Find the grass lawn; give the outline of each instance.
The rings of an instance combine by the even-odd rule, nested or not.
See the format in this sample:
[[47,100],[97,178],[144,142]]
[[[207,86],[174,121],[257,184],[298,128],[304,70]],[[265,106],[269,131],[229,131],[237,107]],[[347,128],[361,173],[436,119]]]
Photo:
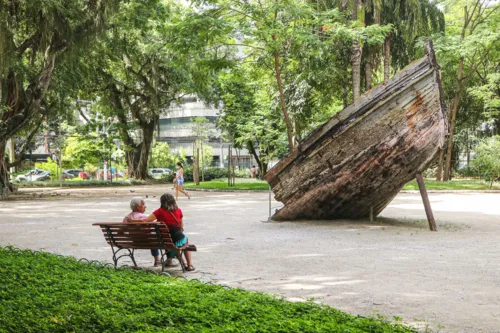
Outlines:
[[245,178],[235,178],[235,186],[229,187],[227,178],[225,179],[220,179],[204,182],[200,182],[200,184],[196,185],[193,183],[185,183],[183,188],[190,189],[206,189],[229,190],[268,190],[269,186],[267,182],[261,180]]
[[[236,183],[234,187],[228,187],[227,179],[222,179],[205,182],[200,182],[200,186],[193,183],[187,183],[183,186],[188,189],[205,189],[228,190],[269,190],[269,185],[264,181],[253,179],[237,178],[235,182]],[[438,182],[432,179],[426,179],[425,182],[427,190],[489,190],[489,183],[479,180],[455,179],[449,182]],[[403,190],[418,190],[418,186],[415,179],[404,186]],[[498,182],[493,185],[493,190],[500,190],[500,185]]]
[[[425,182],[427,190],[489,190],[490,188],[489,183],[481,180],[459,179],[454,179],[448,182],[439,182],[432,179],[425,179]],[[418,190],[419,188],[415,179],[404,186],[403,190]],[[491,190],[500,190],[500,184],[495,182]]]
[[321,306],[311,303],[294,303],[275,298],[265,294],[204,284],[200,282],[169,278],[141,271],[113,269],[94,264],[80,263],[74,258],[41,253],[0,248],[0,332],[204,332],[374,332],[417,332],[398,324],[392,324],[376,319],[353,316],[326,306]]

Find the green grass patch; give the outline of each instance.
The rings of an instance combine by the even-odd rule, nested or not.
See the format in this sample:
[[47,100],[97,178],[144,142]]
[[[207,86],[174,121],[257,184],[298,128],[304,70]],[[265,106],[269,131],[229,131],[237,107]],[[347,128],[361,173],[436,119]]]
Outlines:
[[[93,180],[68,180],[62,182],[63,187],[76,187],[74,188],[83,187],[109,187],[120,186],[143,185],[147,185],[156,182],[150,182],[135,180],[116,180],[111,181]],[[21,187],[60,187],[60,181],[39,181],[37,182],[25,182],[15,183],[16,186]]]
[[[485,182],[481,180],[459,179],[454,179],[448,182],[439,182],[435,180],[431,179],[425,179],[425,183],[427,190],[489,190],[490,188],[489,183]],[[404,186],[403,190],[418,190],[419,188],[415,179]],[[500,190],[500,184],[495,182],[491,190]]]
[[[225,190],[268,190],[269,186],[267,182],[260,180],[253,179],[237,178],[235,186],[228,187],[227,179],[220,179],[206,182],[202,182],[198,185],[191,183],[185,183],[184,188],[189,189],[202,189]],[[457,179],[447,182],[440,182],[430,179],[426,179],[425,182],[427,190],[490,190],[489,183],[481,180]],[[404,186],[403,190],[418,190],[418,186],[415,179]],[[491,189],[496,190],[500,190],[500,185],[497,181]]]
[[409,328],[372,318],[364,318],[350,315],[332,308],[311,303],[292,303],[265,294],[236,289],[229,289],[196,281],[187,281],[160,276],[141,271],[117,270],[94,264],[80,263],[74,258],[57,256],[51,254],[0,248],[0,332],[213,332],[381,332],[416,332]]
[[267,182],[262,180],[243,178],[235,178],[235,186],[228,186],[228,179],[219,179],[211,181],[202,182],[198,185],[191,183],[185,183],[183,188],[190,189],[204,189],[227,190],[268,190],[269,186]]

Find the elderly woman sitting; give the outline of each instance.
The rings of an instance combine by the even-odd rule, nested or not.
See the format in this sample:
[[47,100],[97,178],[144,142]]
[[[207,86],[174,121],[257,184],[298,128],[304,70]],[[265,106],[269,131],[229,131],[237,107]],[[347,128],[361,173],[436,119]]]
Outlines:
[[[144,222],[142,221],[148,217],[144,214],[146,209],[146,205],[144,201],[141,197],[136,197],[131,200],[130,204],[130,208],[133,209],[131,213],[124,217],[123,221],[124,223],[131,222]],[[156,267],[161,266],[160,249],[151,249],[151,253],[155,260],[153,265]],[[172,258],[168,258],[167,263],[166,261],[166,266],[177,266],[172,262]]]

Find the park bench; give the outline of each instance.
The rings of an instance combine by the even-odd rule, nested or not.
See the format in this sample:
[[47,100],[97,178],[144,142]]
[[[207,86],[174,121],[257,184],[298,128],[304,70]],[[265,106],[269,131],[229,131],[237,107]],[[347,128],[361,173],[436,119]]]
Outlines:
[[180,247],[175,246],[173,242],[168,228],[165,224],[157,222],[147,223],[134,223],[112,222],[99,222],[92,225],[99,226],[103,232],[105,240],[111,247],[113,254],[113,261],[116,268],[118,260],[123,257],[129,257],[135,266],[137,266],[134,256],[134,251],[140,249],[159,249],[161,254],[162,272],[165,268],[167,251],[175,251],[176,257],[179,261],[183,271],[186,272],[186,266],[182,258],[185,251],[196,251],[196,246],[191,244]]

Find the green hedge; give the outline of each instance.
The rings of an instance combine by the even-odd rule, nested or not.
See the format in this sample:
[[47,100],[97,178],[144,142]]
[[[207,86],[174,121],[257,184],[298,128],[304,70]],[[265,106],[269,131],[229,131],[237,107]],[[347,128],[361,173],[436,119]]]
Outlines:
[[416,332],[400,325],[393,325],[376,319],[356,317],[331,308],[310,303],[294,303],[275,298],[268,295],[239,289],[228,289],[195,281],[187,281],[160,276],[141,271],[108,269],[99,265],[79,262],[74,258],[57,256],[51,254],[0,248],[0,332],[197,332],[374,332]]
[[[204,177],[205,181],[210,181],[216,179],[227,178],[228,174],[227,168],[218,168],[212,167],[204,170]],[[193,166],[189,166],[184,169],[184,180],[188,182],[193,182]],[[237,170],[234,175],[238,178],[250,178],[250,171],[244,170]],[[164,177],[168,181],[173,181],[173,175],[171,174]],[[201,170],[200,172],[200,182],[201,180]]]

